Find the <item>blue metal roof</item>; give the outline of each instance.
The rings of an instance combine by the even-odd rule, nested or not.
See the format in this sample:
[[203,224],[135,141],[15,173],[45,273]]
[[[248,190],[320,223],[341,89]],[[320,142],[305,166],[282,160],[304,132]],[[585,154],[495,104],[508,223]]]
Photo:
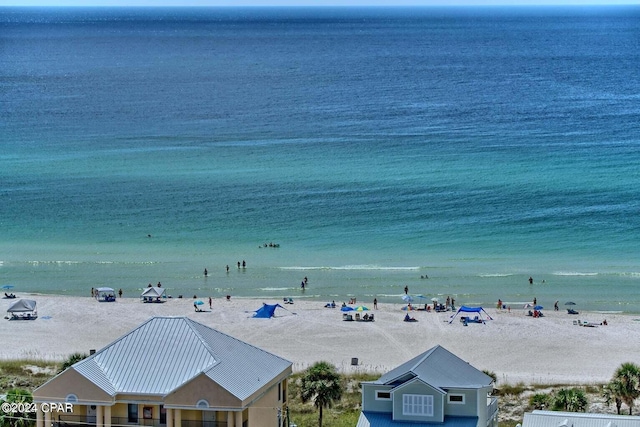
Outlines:
[[446,416],[443,423],[416,422],[406,421],[394,421],[390,413],[362,412],[357,423],[356,427],[477,427],[478,419],[477,417],[468,417]]
[[489,386],[492,382],[492,378],[439,345],[437,345],[383,375],[374,384],[395,384],[399,378],[403,383],[412,377],[417,377],[429,385],[443,389],[452,388],[480,388]]

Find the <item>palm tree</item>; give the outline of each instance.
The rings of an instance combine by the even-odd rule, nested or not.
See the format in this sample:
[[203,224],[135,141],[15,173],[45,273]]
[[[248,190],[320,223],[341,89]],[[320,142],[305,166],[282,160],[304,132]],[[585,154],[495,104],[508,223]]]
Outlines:
[[323,412],[323,408],[332,406],[333,402],[342,398],[342,389],[341,378],[333,366],[326,362],[319,362],[308,368],[301,380],[301,399],[303,403],[313,401],[314,405],[319,411],[318,426],[322,427]]
[[59,371],[60,374],[62,372],[76,363],[88,357],[89,357],[89,355],[85,353],[76,352],[76,353],[71,354],[64,362]]
[[561,388],[555,395],[553,408],[556,410],[563,410],[573,412],[584,411],[588,405],[588,401],[583,390],[576,388],[569,389]]
[[629,408],[629,415],[632,415],[633,403],[636,398],[640,397],[640,367],[634,363],[628,362],[622,364],[616,371],[614,374],[614,379],[620,383],[620,398]]
[[537,410],[543,410],[550,406],[550,402],[552,401],[552,396],[544,393],[537,393],[529,397],[529,405]]
[[[27,427],[33,425],[35,421],[35,412],[15,412],[3,411],[0,414],[0,426],[5,427]],[[29,391],[22,389],[12,389],[7,392],[5,402],[12,403],[23,404],[18,406],[24,408],[25,404],[30,404],[33,400],[32,395]]]
[[603,386],[602,395],[607,405],[611,405],[611,403],[615,402],[618,416],[621,414],[622,398],[621,400],[622,391],[622,387],[621,383],[617,379],[613,379],[607,384]]

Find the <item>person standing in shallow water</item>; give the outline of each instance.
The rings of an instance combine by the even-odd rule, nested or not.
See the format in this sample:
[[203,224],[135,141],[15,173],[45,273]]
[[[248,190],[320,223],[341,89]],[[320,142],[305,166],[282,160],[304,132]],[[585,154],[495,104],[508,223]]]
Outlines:
[[405,286],[404,289],[404,293],[407,294],[408,294],[408,286]]
[[374,309],[378,309],[377,302],[377,298],[374,298],[373,302],[374,308]]

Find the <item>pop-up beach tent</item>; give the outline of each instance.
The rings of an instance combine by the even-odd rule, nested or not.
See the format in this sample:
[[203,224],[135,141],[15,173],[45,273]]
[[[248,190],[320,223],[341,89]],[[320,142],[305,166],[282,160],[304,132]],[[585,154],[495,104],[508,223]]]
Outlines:
[[257,318],[270,318],[274,316],[274,313],[277,307],[285,309],[279,304],[269,305],[263,302],[263,306],[259,309],[255,311],[252,317]]
[[482,322],[483,323],[485,323],[485,319],[482,317],[482,313],[484,312],[487,318],[487,319],[492,320],[492,319],[485,310],[481,307],[475,307],[461,306],[458,310],[455,315],[452,316],[450,321],[449,324],[453,322],[453,321],[459,313],[477,313],[477,314]]
[[21,299],[12,303],[7,310],[7,312],[12,314],[12,319],[33,319],[37,318],[36,301],[27,299]]

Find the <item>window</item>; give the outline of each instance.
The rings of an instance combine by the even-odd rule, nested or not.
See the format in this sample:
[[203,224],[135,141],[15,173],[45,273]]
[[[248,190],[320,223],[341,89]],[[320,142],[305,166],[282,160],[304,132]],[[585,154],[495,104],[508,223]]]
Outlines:
[[278,383],[278,401],[282,401],[282,387],[281,383]]
[[376,391],[376,400],[391,400],[391,393],[387,391]]
[[160,419],[160,424],[166,424],[166,407],[165,409],[163,405],[160,405],[160,409],[159,413]]
[[448,395],[448,402],[452,404],[464,404],[465,402],[465,395],[461,394],[452,394]]
[[434,406],[434,401],[432,395],[422,395],[405,394],[403,397],[403,415],[428,416],[433,416]]
[[131,423],[137,423],[138,421],[138,405],[136,404],[128,404],[128,422]]

